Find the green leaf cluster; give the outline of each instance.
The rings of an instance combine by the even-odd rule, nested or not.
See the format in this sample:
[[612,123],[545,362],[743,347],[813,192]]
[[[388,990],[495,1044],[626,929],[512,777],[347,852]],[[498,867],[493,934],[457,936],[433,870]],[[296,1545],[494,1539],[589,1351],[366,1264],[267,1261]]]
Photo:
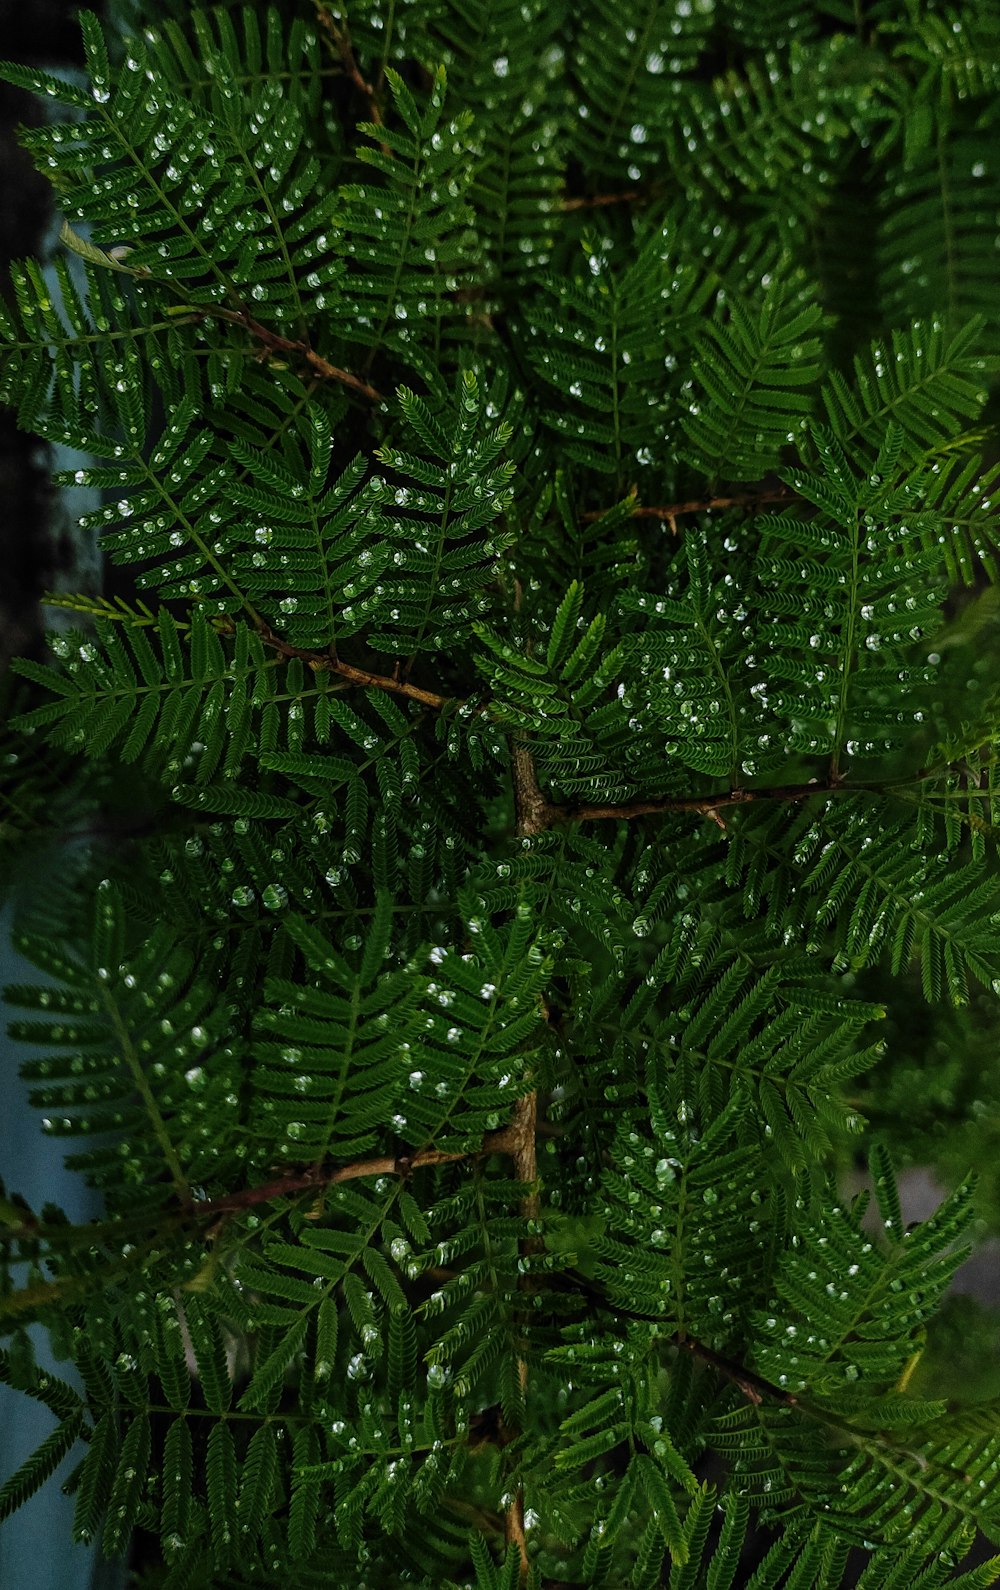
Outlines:
[[[22,261],[0,318],[0,393],[28,431],[85,455],[58,483],[100,493],[88,519],[129,594],[56,596],[47,659],[19,661],[0,743],[0,882],[18,905],[18,944],[46,981],[6,991],[31,1102],[104,1206],[89,1225],[0,1197],[2,1379],[50,1410],[52,1433],[0,1490],[3,1515],[57,1475],[75,1499],[74,1536],[125,1555],[137,1530],[159,1547],[148,1581],[168,1590],[271,1586],[820,1590],[990,1585],[1000,1576],[1000,1419],[990,1398],[962,1400],[934,1367],[943,1300],[983,1209],[998,1218],[984,1151],[999,1089],[953,1057],[961,1041],[995,1073],[1000,727],[996,613],[997,19],[991,6],[779,1],[360,0],[355,6],[165,3],[119,38],[85,14],[86,84],[9,63],[2,76],[49,101],[52,115],[24,136],[65,219],[52,276]],[[960,1139],[987,1168],[984,1194],[948,1159],[956,1189],[923,1225],[905,1227],[885,1137],[928,1056],[943,1061],[930,1101],[981,1122]],[[28,1325],[47,1326],[66,1379],[35,1365]],[[865,1163],[873,1199],[846,1190],[850,1162]]]

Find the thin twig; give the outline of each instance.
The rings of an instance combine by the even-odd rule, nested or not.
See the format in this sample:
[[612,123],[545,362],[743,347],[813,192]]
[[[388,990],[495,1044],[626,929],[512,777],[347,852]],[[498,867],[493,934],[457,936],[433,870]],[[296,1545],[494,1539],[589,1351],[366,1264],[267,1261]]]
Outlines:
[[268,351],[300,357],[320,378],[340,382],[370,401],[377,403],[383,401],[382,394],[374,387],[353,373],[329,362],[305,341],[286,338],[264,326],[254,318],[248,310],[233,310],[217,305],[207,305],[200,313],[240,325]]
[[323,652],[297,647],[279,637],[268,625],[263,624],[258,631],[263,641],[287,658],[298,657],[316,672],[331,672],[355,685],[379,689],[404,696],[430,708],[443,709],[453,698],[423,689],[393,676],[380,675],[347,663],[328,652]]
[[581,196],[563,199],[560,204],[560,209],[565,212],[639,201],[649,196],[649,190],[633,189],[615,193],[605,193],[587,196]]
[[[631,517],[645,517],[656,518],[669,524],[676,534],[676,520],[681,517],[704,512],[721,511],[738,507],[754,508],[766,504],[780,504],[799,500],[797,494],[789,489],[752,492],[690,500],[664,505],[640,505],[637,501],[631,510]],[[586,512],[583,517],[586,522],[595,522],[612,510],[603,508]]]
[[676,1346],[687,1351],[730,1381],[753,1403],[758,1406],[766,1399],[777,1401],[787,1406],[798,1406],[798,1397],[767,1381],[742,1365],[720,1355],[692,1338],[678,1334],[673,1339]]
[[[374,126],[383,126],[383,119],[375,87],[362,74],[355,55],[346,20],[335,21],[326,5],[317,5],[317,15],[319,23],[326,33],[347,77],[364,98],[368,109],[368,118]],[[382,151],[391,157],[391,150],[387,144],[381,144]]]
[[[537,1124],[537,1092],[533,1090],[515,1103],[510,1119],[509,1136],[515,1179],[532,1189],[521,1200],[521,1219],[528,1221],[537,1220],[541,1206],[536,1190],[537,1172],[536,1136]],[[528,1540],[525,1533],[525,1486],[517,1485],[504,1518],[504,1534],[508,1545],[516,1545],[521,1562],[521,1585],[528,1576]],[[528,1359],[518,1356],[517,1373],[523,1401],[528,1400]],[[520,1245],[522,1258],[537,1252],[542,1245],[541,1237],[526,1237]],[[520,1277],[521,1290],[531,1286],[531,1277],[525,1274]]]
[[[184,1218],[210,1219],[252,1208],[279,1198],[293,1198],[301,1193],[319,1190],[353,1180],[386,1175],[408,1176],[414,1170],[487,1157],[493,1154],[517,1155],[523,1147],[523,1130],[515,1108],[514,1120],[505,1128],[485,1134],[479,1148],[468,1152],[451,1152],[429,1149],[410,1156],[381,1156],[355,1161],[333,1168],[314,1166],[214,1199],[184,1201],[181,1207]],[[31,1213],[18,1225],[0,1226],[0,1241],[46,1240],[50,1229]],[[51,1227],[54,1237],[65,1237],[69,1228],[62,1224]],[[82,1228],[92,1239],[92,1226]]]
[[[540,1208],[540,1200],[534,1185],[537,1179],[536,1137],[538,1108],[538,1093],[534,1089],[514,1104],[509,1130],[514,1178],[532,1189],[521,1201],[520,1212],[525,1221],[537,1220]],[[524,1489],[518,1484],[505,1514],[505,1538],[507,1545],[514,1544],[518,1550],[522,1583],[527,1577],[529,1568],[526,1537]],[[518,1356],[517,1365],[521,1397],[526,1403],[528,1388],[528,1364],[525,1356]],[[536,1236],[523,1239],[520,1245],[522,1258],[540,1250],[542,1240]],[[519,1279],[519,1287],[526,1291],[531,1285],[530,1276],[524,1272]]]
[[[832,778],[825,782],[813,780],[803,784],[773,786],[757,789],[732,788],[699,797],[669,798],[620,804],[591,804],[561,805],[548,802],[538,789],[537,782],[528,785],[525,800],[530,799],[531,827],[517,829],[518,833],[537,834],[559,824],[606,820],[617,821],[675,813],[690,813],[704,816],[724,826],[718,815],[721,810],[733,806],[770,801],[794,803],[819,795],[866,792],[880,793],[893,786],[874,784],[846,784],[840,779]],[[523,776],[524,761],[530,766],[530,758],[524,746],[515,745],[512,752],[515,790]],[[930,775],[921,773],[907,783],[918,782]]]
[[432,1149],[423,1150],[411,1156],[381,1156],[352,1162],[331,1170],[316,1166],[234,1194],[190,1205],[191,1211],[201,1217],[236,1211],[281,1197],[289,1197],[308,1190],[319,1189],[362,1178],[388,1175],[407,1176],[414,1170],[487,1157],[493,1154],[507,1154],[515,1158],[522,1149],[523,1130],[515,1107],[512,1123],[505,1128],[485,1134],[479,1148],[468,1152],[449,1152]]
[[[530,1189],[521,1200],[520,1211],[525,1222],[536,1222],[541,1208],[536,1186],[537,1176],[536,1136],[538,1125],[538,1094],[534,1089],[515,1103],[508,1131],[515,1179]],[[537,835],[549,826],[551,808],[541,791],[531,755],[525,744],[515,741],[512,746],[512,770],[516,815],[515,831],[521,837]],[[519,1555],[521,1582],[526,1582],[530,1566],[526,1543],[524,1490],[519,1483],[505,1514],[505,1537],[508,1545],[515,1544]],[[522,1400],[526,1402],[529,1376],[527,1359],[523,1354],[518,1356],[517,1367]],[[540,1250],[541,1242],[537,1236],[527,1236],[520,1244],[522,1259]],[[519,1285],[523,1291],[531,1287],[530,1274],[521,1274]],[[516,593],[516,606],[521,605],[519,586]]]
[[917,785],[942,776],[949,769],[940,766],[924,768],[905,779],[880,782],[872,781],[846,783],[842,775],[832,775],[824,781],[814,779],[802,784],[793,784],[747,789],[737,787],[700,797],[656,800],[615,805],[580,804],[566,807],[548,806],[554,822],[573,822],[599,820],[628,820],[643,816],[688,812],[711,817],[727,807],[769,801],[795,803],[817,795],[884,794],[901,794]]
[[[727,1358],[693,1338],[682,1329],[671,1334],[667,1339],[677,1348],[686,1351],[738,1387],[750,1401],[759,1406],[766,1398],[791,1406],[799,1406],[799,1398],[766,1380],[738,1361]],[[573,1271],[572,1278],[581,1292],[591,1299],[597,1308],[618,1318],[624,1318],[655,1325],[663,1322],[658,1316],[630,1308],[616,1300],[611,1299],[583,1275]]]
[[378,675],[353,666],[338,659],[331,659],[331,669],[339,676],[354,684],[369,687],[375,687],[404,696],[426,706],[441,710],[446,706],[451,698],[429,691],[400,679]]
[[701,797],[656,800],[618,805],[581,804],[571,807],[551,807],[554,821],[581,822],[599,820],[628,820],[644,816],[689,812],[712,818],[723,808],[768,800],[793,803],[818,795],[863,790],[871,787],[858,784],[847,786],[838,778],[822,783],[815,779],[805,784],[778,786],[750,790],[735,788]]
[[337,45],[346,73],[354,85],[364,97],[368,105],[369,120],[375,125],[382,125],[383,121],[374,86],[365,79],[359,68],[346,24],[342,24],[339,29],[333,30]]
[[352,1180],[384,1175],[404,1175],[413,1170],[470,1158],[469,1154],[427,1150],[410,1157],[382,1156],[350,1163],[331,1170],[315,1167],[214,1199],[189,1203],[187,1211],[201,1219],[251,1208],[278,1198],[289,1198],[306,1191],[321,1189]]

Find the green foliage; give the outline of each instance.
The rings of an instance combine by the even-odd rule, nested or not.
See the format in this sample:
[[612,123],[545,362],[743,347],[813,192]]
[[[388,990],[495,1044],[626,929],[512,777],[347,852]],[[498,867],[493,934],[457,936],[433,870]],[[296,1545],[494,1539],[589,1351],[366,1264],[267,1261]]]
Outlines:
[[[995,1162],[1000,689],[997,670],[995,155],[997,22],[989,7],[824,3],[370,0],[352,7],[137,4],[134,35],[111,41],[84,15],[88,87],[9,64],[2,72],[65,112],[24,135],[65,218],[53,279],[23,261],[0,317],[0,391],[26,429],[87,456],[58,483],[101,493],[87,523],[133,584],[130,595],[58,596],[48,659],[19,661],[0,746],[0,878],[45,984],[7,990],[31,1099],[104,1205],[87,1227],[1,1196],[3,1382],[46,1405],[53,1430],[0,1491],[3,1514],[69,1464],[76,1538],[124,1555],[137,1529],[160,1547],[142,1582],[168,1590],[275,1585],[714,1590],[900,1590],[998,1579],[1000,1430],[993,1390],[973,1396],[946,1359],[967,1315],[946,1293],[979,1216],[1000,1224]],[[905,1228],[887,1144],[935,1160],[956,1190],[924,1224]],[[36,1368],[25,1326],[39,1321],[73,1371],[64,1381]],[[844,1194],[844,1170],[865,1148],[876,1209]]]
[[542,422],[562,439],[562,455],[590,470],[615,476],[616,489],[635,476],[635,466],[653,462],[648,445],[650,433],[676,418],[678,379],[674,344],[690,339],[706,297],[706,285],[677,249],[671,224],[654,227],[644,245],[631,249],[627,267],[617,272],[612,240],[584,240],[586,272],[549,280],[526,309],[522,335],[524,356],[542,386]]
[[727,321],[712,320],[696,344],[693,367],[694,400],[685,421],[691,464],[710,478],[759,480],[779,463],[785,443],[792,438],[785,430],[789,418],[809,413],[812,398],[796,389],[814,387],[819,368],[821,313],[813,302],[798,308],[783,281],[765,296],[756,325],[738,299],[727,304]]

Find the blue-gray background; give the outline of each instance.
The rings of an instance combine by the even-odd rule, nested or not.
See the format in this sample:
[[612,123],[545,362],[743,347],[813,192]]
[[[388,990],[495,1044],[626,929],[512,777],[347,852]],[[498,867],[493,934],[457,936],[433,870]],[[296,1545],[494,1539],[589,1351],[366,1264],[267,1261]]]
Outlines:
[[[125,1583],[124,1567],[100,1562],[95,1552],[71,1542],[73,1499],[62,1494],[60,1483],[80,1458],[82,1447],[64,1461],[56,1477],[0,1528],[0,1586],[5,1590],[114,1590]],[[78,1177],[63,1168],[64,1144],[40,1135],[38,1113],[27,1103],[27,1091],[17,1072],[27,1050],[4,1035],[0,1040],[0,1083],[4,1097],[2,1165],[6,1187],[25,1196],[34,1209],[47,1202],[57,1202],[75,1222],[99,1215],[99,1206]],[[40,1404],[0,1385],[0,1478],[11,1474],[54,1427],[54,1417]],[[42,975],[15,952],[10,940],[10,911],[0,914],[0,985],[43,981]],[[67,1367],[52,1360],[43,1332],[34,1332],[38,1361],[67,1379]],[[5,1034],[9,1011],[0,1000],[0,1029]]]
[[[34,649],[39,623],[38,595],[43,588],[94,589],[99,578],[93,544],[73,531],[65,504],[47,499],[45,479],[52,467],[74,467],[82,461],[70,454],[53,461],[31,438],[18,435],[11,416],[0,415],[0,569],[0,670],[9,656]],[[60,1483],[83,1454],[80,1447],[64,1461],[55,1479],[0,1528],[0,1587],[4,1590],[119,1590],[125,1583],[124,1566],[101,1563],[96,1552],[71,1543],[73,1499],[62,1494]],[[5,1035],[9,1012],[0,997],[0,1172],[8,1189],[23,1194],[34,1208],[54,1201],[74,1220],[85,1220],[101,1212],[86,1187],[63,1167],[64,1144],[44,1138],[18,1073],[25,1050]],[[43,253],[53,237],[53,218],[47,187],[35,174],[17,142],[15,127],[43,113],[29,96],[3,86],[0,99],[0,279],[10,259]],[[71,74],[79,60],[79,29],[72,0],[0,0],[0,55]],[[53,1416],[40,1404],[0,1386],[0,1482],[10,1475],[54,1427]],[[11,942],[12,911],[0,911],[0,985],[42,981],[40,974],[17,954]],[[53,1363],[43,1332],[34,1332],[38,1360],[66,1378],[66,1366]],[[28,879],[29,887],[44,888],[44,879]],[[92,10],[114,9],[90,0]],[[73,503],[76,515],[88,505]]]

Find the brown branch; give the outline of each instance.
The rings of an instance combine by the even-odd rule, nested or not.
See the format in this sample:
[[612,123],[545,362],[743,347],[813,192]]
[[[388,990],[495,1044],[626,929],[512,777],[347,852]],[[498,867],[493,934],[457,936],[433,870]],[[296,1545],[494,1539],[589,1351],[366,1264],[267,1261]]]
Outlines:
[[715,819],[721,808],[768,800],[774,800],[792,803],[817,795],[868,790],[878,787],[858,784],[844,785],[840,779],[832,779],[824,783],[814,780],[805,784],[774,786],[751,790],[736,788],[700,797],[656,800],[615,805],[581,804],[571,807],[550,807],[554,821],[578,822],[600,820],[627,820],[643,816],[690,812]]
[[378,675],[343,662],[338,659],[330,659],[331,670],[341,677],[356,685],[378,688],[407,697],[431,708],[442,709],[453,699],[424,689],[397,678]]
[[566,198],[561,201],[560,208],[564,212],[608,206],[623,203],[639,201],[649,197],[649,190],[635,189],[621,192]]
[[[789,1406],[799,1406],[799,1398],[766,1380],[739,1362],[725,1357],[704,1345],[681,1328],[666,1338],[677,1348],[688,1352],[738,1387],[750,1401],[759,1406],[766,1397]],[[655,1325],[665,1323],[657,1316],[632,1309],[610,1298],[581,1273],[573,1272],[572,1278],[581,1292],[591,1299],[598,1309],[617,1318],[624,1318]]]
[[[301,1193],[318,1190],[352,1180],[385,1175],[406,1176],[414,1170],[486,1157],[492,1154],[517,1155],[523,1148],[523,1131],[515,1108],[514,1122],[505,1128],[485,1134],[479,1149],[468,1152],[450,1152],[428,1149],[411,1156],[383,1156],[351,1162],[333,1169],[312,1166],[302,1171],[291,1172],[274,1180],[209,1200],[194,1200],[182,1204],[183,1216],[208,1219],[253,1208],[280,1198],[292,1198]],[[14,1226],[0,1226],[0,1242],[47,1239],[50,1230],[33,1216]],[[92,1227],[69,1228],[62,1224],[51,1228],[53,1235],[65,1236],[70,1229],[83,1229],[92,1237]]]
[[734,1384],[750,1401],[759,1406],[765,1398],[777,1401],[787,1406],[798,1406],[798,1397],[767,1381],[742,1365],[722,1356],[690,1337],[675,1335],[674,1342],[677,1347],[686,1350]]
[[[799,500],[797,494],[786,488],[771,491],[749,492],[732,495],[690,500],[661,506],[635,504],[631,511],[631,517],[652,517],[668,523],[676,534],[676,518],[703,512],[719,511],[740,507],[754,508],[763,504],[780,504]],[[583,517],[586,522],[593,522],[605,516],[612,509],[604,508],[586,512]]]
[[[536,1134],[538,1125],[537,1093],[533,1091],[515,1102],[511,1122],[502,1134],[504,1140],[503,1151],[511,1155],[513,1172],[517,1181],[533,1187],[537,1177]],[[522,1213],[526,1220],[534,1221],[538,1218],[540,1207],[537,1191],[533,1191],[522,1200]],[[528,1251],[537,1252],[540,1248],[540,1238],[527,1238]]]
[[[369,119],[376,126],[384,125],[375,87],[365,79],[358,65],[346,21],[336,22],[325,5],[319,4],[317,8],[318,22],[327,34],[344,70],[345,74],[367,103]],[[391,155],[389,145],[381,144],[384,154]]]
[[485,1134],[479,1149],[468,1152],[450,1152],[428,1149],[411,1156],[383,1156],[351,1162],[332,1170],[316,1166],[217,1199],[189,1204],[188,1210],[200,1217],[234,1212],[282,1197],[292,1197],[298,1193],[373,1176],[394,1175],[405,1176],[414,1170],[486,1157],[492,1154],[508,1154],[514,1158],[516,1171],[518,1154],[523,1152],[524,1127],[518,1114],[522,1101],[515,1105],[511,1124],[505,1128]]
[[[536,1186],[537,1172],[536,1136],[538,1124],[538,1094],[534,1089],[515,1103],[510,1124],[507,1130],[515,1179],[530,1189],[521,1200],[520,1211],[525,1222],[537,1221],[540,1210],[540,1202]],[[552,808],[540,790],[531,754],[526,744],[516,741],[512,745],[512,771],[516,816],[516,833],[522,837],[536,835],[550,825]],[[505,1514],[505,1538],[508,1545],[515,1544],[519,1555],[521,1583],[527,1580],[530,1566],[526,1543],[524,1489],[519,1483]],[[528,1364],[525,1356],[519,1355],[517,1365],[521,1396],[526,1402],[528,1387]],[[527,1236],[520,1244],[522,1258],[540,1250],[541,1240],[536,1236]],[[531,1288],[530,1274],[522,1273],[519,1284],[523,1291]],[[516,606],[521,605],[519,586],[516,592]]]
[[814,796],[855,792],[881,792],[886,786],[871,784],[845,784],[840,778],[756,789],[733,788],[699,797],[669,798],[612,805],[582,803],[564,806],[548,802],[538,787],[529,751],[522,745],[515,744],[512,752],[515,795],[521,816],[516,830],[518,834],[538,834],[558,824],[608,820],[618,821],[674,813],[691,813],[706,817],[724,827],[719,812],[728,807],[768,801],[795,803]]
[[717,812],[730,806],[771,801],[794,803],[818,795],[833,795],[865,793],[878,795],[906,789],[941,775],[945,768],[924,768],[909,778],[895,781],[845,783],[842,777],[832,775],[824,782],[815,779],[803,784],[793,784],[752,789],[735,788],[700,797],[655,800],[617,805],[580,804],[575,806],[548,806],[553,822],[572,822],[608,819],[625,820],[648,815],[689,812],[717,819]]
[[363,379],[346,370],[327,361],[305,341],[286,338],[259,323],[247,309],[231,310],[219,305],[211,305],[198,312],[241,326],[267,350],[299,357],[321,378],[336,381],[348,387],[372,402],[382,402],[382,394]]
[[516,1545],[520,1560],[520,1576],[522,1583],[527,1579],[530,1565],[527,1549],[524,1516],[524,1501],[523,1488],[519,1486],[513,1500],[506,1510],[504,1522],[505,1546]]
[[[527,1222],[537,1220],[540,1210],[540,1201],[535,1185],[537,1178],[536,1136],[538,1109],[537,1091],[533,1090],[514,1104],[511,1122],[507,1130],[515,1178],[532,1189],[521,1200],[520,1208],[522,1216]],[[526,1541],[524,1491],[519,1483],[505,1514],[505,1538],[507,1545],[514,1544],[518,1550],[522,1584],[527,1578],[530,1567]],[[526,1402],[528,1387],[528,1363],[524,1355],[519,1355],[517,1365],[521,1396]],[[542,1245],[540,1237],[530,1235],[520,1243],[522,1257],[538,1251]],[[519,1278],[519,1287],[525,1291],[531,1287],[530,1275],[524,1273]]]
[[296,657],[302,659],[316,672],[330,672],[355,685],[380,689],[407,697],[425,706],[440,710],[453,699],[408,683],[394,676],[379,675],[344,662],[330,653],[297,647],[279,637],[268,625],[262,624],[258,631],[262,640],[286,658]]
[[517,835],[523,837],[539,834],[552,825],[559,808],[548,803],[540,788],[530,752],[524,742],[514,741],[511,750]]
[[[189,1203],[186,1211],[201,1218],[236,1212],[279,1198],[288,1198],[309,1190],[321,1189],[351,1180],[383,1175],[404,1175],[413,1170],[467,1159],[474,1156],[464,1153],[427,1150],[410,1157],[381,1156],[344,1165],[332,1170],[314,1167],[211,1200]],[[485,1140],[480,1153],[492,1152]]]

